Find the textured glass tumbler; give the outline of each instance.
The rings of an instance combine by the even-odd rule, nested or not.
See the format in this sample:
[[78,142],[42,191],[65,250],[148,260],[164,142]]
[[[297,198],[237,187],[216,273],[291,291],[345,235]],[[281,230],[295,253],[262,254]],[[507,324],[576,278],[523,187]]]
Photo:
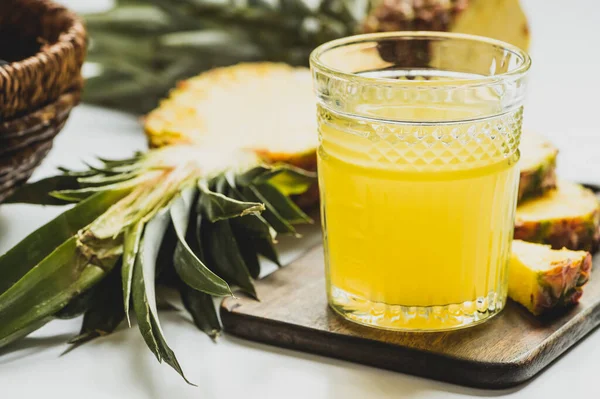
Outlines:
[[462,328],[485,321],[503,309],[507,295],[507,270],[512,238],[519,174],[518,166],[525,78],[531,59],[526,53],[506,43],[476,36],[431,32],[404,32],[354,36],[334,41],[318,47],[310,56],[317,102],[320,145],[318,154],[328,298],[330,306],[345,318],[365,325],[394,330],[432,331]]

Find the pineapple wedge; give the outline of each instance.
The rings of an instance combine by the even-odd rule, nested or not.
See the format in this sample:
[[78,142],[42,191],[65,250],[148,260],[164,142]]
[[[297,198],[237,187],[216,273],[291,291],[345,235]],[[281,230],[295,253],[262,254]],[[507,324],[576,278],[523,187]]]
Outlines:
[[577,184],[564,181],[559,181],[555,190],[548,191],[543,196],[525,201],[517,207],[515,225],[514,238],[527,241],[548,244],[557,249],[564,247],[574,250],[584,250],[593,251],[597,249],[600,238],[600,202],[593,192]]
[[521,157],[519,161],[520,173],[520,178],[518,194],[519,201],[534,197],[541,196],[547,191],[556,187],[556,175],[555,170],[558,151],[551,143],[542,137],[536,134],[527,132],[522,135],[520,147]]
[[510,264],[508,296],[513,300],[524,306],[536,316],[553,309],[577,303],[583,292],[583,287],[589,279],[592,265],[591,255],[587,251],[554,250],[548,245],[542,245],[518,240],[513,241]]

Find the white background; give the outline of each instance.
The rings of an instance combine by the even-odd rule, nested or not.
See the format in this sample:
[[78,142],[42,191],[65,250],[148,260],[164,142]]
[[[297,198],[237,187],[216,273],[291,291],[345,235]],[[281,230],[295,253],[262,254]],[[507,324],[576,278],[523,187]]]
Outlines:
[[[225,335],[215,345],[188,321],[174,313],[163,313],[161,317],[167,337],[188,376],[199,388],[187,386],[176,373],[167,366],[158,364],[144,343],[137,329],[123,329],[109,337],[99,339],[64,356],[59,356],[67,347],[63,342],[79,330],[79,320],[53,322],[31,336],[0,352],[0,398],[175,398],[429,398],[455,398],[501,396],[512,398],[600,398],[600,386],[597,382],[600,365],[600,333],[592,333],[538,377],[515,389],[500,391],[475,390],[368,367],[249,342]],[[525,122],[526,127],[549,136],[561,149],[559,173],[564,177],[600,183],[600,137],[598,130],[600,75],[600,54],[597,50],[600,38],[600,3],[594,0],[522,0],[530,18],[533,35],[532,55],[534,62]],[[81,105],[73,113],[67,126],[57,139],[54,148],[35,177],[49,175],[57,165],[77,165],[78,160],[95,154],[113,158],[130,155],[133,150],[145,148],[145,142],[136,118],[115,112]],[[61,209],[3,204],[0,208],[0,252],[4,252],[31,231],[57,214]],[[70,0],[65,3],[78,8],[101,7],[109,2],[98,0]]]

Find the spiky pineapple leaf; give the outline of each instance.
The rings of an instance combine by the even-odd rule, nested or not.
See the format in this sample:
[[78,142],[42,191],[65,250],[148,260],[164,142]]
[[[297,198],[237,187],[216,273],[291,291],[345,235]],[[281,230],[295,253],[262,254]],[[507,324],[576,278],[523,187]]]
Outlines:
[[[265,181],[276,187],[280,193],[286,196],[302,194],[316,182],[316,173],[303,170],[292,166],[286,165],[279,168],[283,168],[282,172],[270,177],[269,179]],[[261,183],[260,179],[257,183]]]
[[144,223],[140,221],[134,225],[128,227],[125,233],[122,265],[121,272],[122,286],[123,308],[125,316],[129,325],[130,325],[129,309],[131,297],[131,290],[135,261],[139,251],[139,247],[144,227]]
[[134,178],[139,175],[140,171],[136,171],[132,172],[112,175],[98,174],[92,176],[82,177],[78,178],[77,180],[81,187],[86,187],[103,186],[111,184],[118,183]]
[[211,191],[205,181],[199,181],[198,186],[200,190],[201,194],[199,198],[198,207],[202,214],[207,217],[210,222],[214,222],[240,216],[259,213],[263,211],[265,207],[262,203],[252,202],[245,202],[230,198],[221,193],[217,192]]
[[174,263],[175,269],[181,279],[193,288],[211,295],[220,296],[224,296],[231,295],[231,291],[227,283],[217,275],[210,270],[192,251],[187,243],[185,238],[189,220],[189,215],[193,207],[190,199],[191,193],[187,195],[188,201],[187,202],[183,195],[175,199],[170,208],[171,219],[175,229],[178,238],[178,242],[175,250],[174,259]]
[[116,330],[125,317],[123,302],[123,292],[121,288],[121,281],[118,267],[116,267],[98,284],[97,289],[92,292],[89,309],[85,312],[80,333],[69,341],[70,344],[79,345],[94,339],[98,337],[110,334]]
[[65,190],[71,190],[79,188],[78,178],[66,175],[59,175],[39,180],[33,183],[26,184],[20,188],[4,201],[6,203],[22,203],[42,205],[64,205],[70,202],[49,195],[50,192]]
[[306,223],[313,223],[313,220],[307,215],[292,201],[285,195],[280,192],[276,187],[266,181],[265,183],[255,185],[256,190],[260,193],[261,197],[265,199],[267,204],[271,205],[272,209],[271,210],[272,212],[276,211],[280,216],[291,224]]
[[129,193],[128,188],[118,190],[101,192],[79,203],[32,233],[11,249],[0,258],[0,294],[4,292],[15,283],[64,242],[76,234],[80,230],[102,214],[116,202]]
[[230,222],[230,227],[234,236],[240,254],[252,278],[256,279],[259,277],[261,269],[257,250],[252,239],[247,236],[242,232],[237,232],[235,231],[233,223]]
[[241,255],[228,220],[222,220],[212,223],[208,220],[202,220],[200,228],[201,241],[207,264],[214,270],[216,274],[223,276],[228,283],[236,285],[253,297],[257,298],[256,291],[247,267]]
[[218,318],[213,300],[211,296],[202,292],[193,289],[186,284],[182,283],[181,285],[180,292],[181,298],[185,308],[191,315],[195,325],[202,331],[206,333],[211,339],[215,340],[221,331],[221,326]]
[[243,173],[237,174],[234,179],[235,187],[240,188],[248,186],[252,184],[259,179],[262,178],[264,179],[264,176],[269,176],[271,177],[281,172],[281,170],[274,170],[266,166],[257,166]]
[[180,374],[187,383],[193,385],[187,380],[175,355],[166,342],[158,318],[158,311],[156,305],[155,285],[156,269],[156,261],[161,242],[169,224],[169,213],[166,208],[157,214],[146,226],[141,244],[140,254],[136,259],[132,289],[132,295],[134,310],[136,314],[140,331],[147,345],[155,355],[159,362],[164,361]]
[[269,203],[259,190],[253,185],[249,185],[241,188],[241,192],[244,198],[253,201],[259,202],[264,204],[266,208],[262,215],[269,224],[277,233],[286,234],[296,234],[296,230],[290,222],[283,217],[273,205]]
[[0,296],[0,346],[4,345],[11,341],[13,337],[18,336],[20,331],[28,329],[30,325],[38,323],[53,315],[65,306],[76,296],[90,288],[96,283],[110,270],[89,264],[87,259],[80,255],[77,250],[77,237],[72,237],[61,245]]
[[55,317],[59,319],[71,319],[79,316],[83,314],[91,307],[97,287],[93,287],[88,290],[82,293],[74,298],[64,307],[55,314]]

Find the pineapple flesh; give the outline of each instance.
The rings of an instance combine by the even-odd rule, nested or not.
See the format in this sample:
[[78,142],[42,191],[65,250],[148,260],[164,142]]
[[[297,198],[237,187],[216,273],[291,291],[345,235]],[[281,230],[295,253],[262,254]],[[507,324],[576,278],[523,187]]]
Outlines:
[[521,157],[519,161],[520,173],[518,196],[519,201],[543,195],[547,191],[556,187],[556,175],[555,170],[558,151],[552,144],[539,135],[527,132],[522,135],[520,147]]
[[521,304],[536,316],[554,309],[564,307],[578,302],[583,292],[583,286],[589,281],[592,265],[591,255],[585,251],[574,251],[566,249],[554,250],[548,245],[536,244],[514,239],[510,262],[509,283],[508,294],[511,299]]
[[600,202],[593,192],[577,184],[564,181],[559,181],[556,189],[548,191],[540,197],[527,200],[517,207],[515,225],[514,238],[531,242],[548,244],[557,249],[564,247],[574,250],[596,251],[600,240]]

